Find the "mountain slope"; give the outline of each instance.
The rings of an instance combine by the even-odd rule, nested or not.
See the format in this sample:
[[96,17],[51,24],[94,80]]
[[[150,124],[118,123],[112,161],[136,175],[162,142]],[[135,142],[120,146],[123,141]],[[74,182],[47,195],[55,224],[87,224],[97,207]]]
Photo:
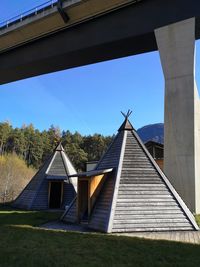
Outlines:
[[140,137],[144,143],[145,143],[150,140],[160,143],[164,144],[164,124],[162,123],[156,123],[158,124],[153,124],[147,125],[143,127],[138,129],[137,132]]

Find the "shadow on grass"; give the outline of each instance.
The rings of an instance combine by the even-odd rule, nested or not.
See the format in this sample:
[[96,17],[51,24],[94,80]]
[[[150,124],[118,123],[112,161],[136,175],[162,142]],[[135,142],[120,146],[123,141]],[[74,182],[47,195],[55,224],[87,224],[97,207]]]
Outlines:
[[196,245],[165,241],[151,240],[147,240],[136,238],[120,236],[113,236],[102,234],[86,234],[65,232],[48,230],[44,230],[36,228],[19,226],[8,226],[4,227],[4,231],[0,232],[0,266],[4,266],[8,267],[13,266],[65,266],[85,266],[89,267],[102,266],[113,266],[117,267],[126,266],[141,266],[155,267],[176,266],[187,267],[199,266],[200,258],[200,246]]
[[10,202],[0,203],[0,210],[7,209],[7,210],[11,209],[11,205],[13,204],[13,201]]
[[49,221],[56,220],[60,218],[61,214],[61,212],[57,212],[39,211],[30,211],[16,210],[10,207],[8,208],[2,208],[1,206],[0,211],[0,226],[13,225],[23,225],[38,226]]
[[175,266],[186,267],[193,267],[199,266],[200,258],[200,245],[186,244],[176,242],[152,240],[148,240],[130,237],[120,236],[113,236],[104,234],[78,233],[67,232],[52,230],[45,230],[34,227],[51,220],[57,219],[61,214],[57,213],[36,211],[23,211],[11,209],[0,209],[0,266],[11,267],[26,266],[30,267],[35,266],[49,267],[54,266],[85,266],[89,267],[104,266],[111,266],[120,267],[124,266],[145,267],[171,267]]

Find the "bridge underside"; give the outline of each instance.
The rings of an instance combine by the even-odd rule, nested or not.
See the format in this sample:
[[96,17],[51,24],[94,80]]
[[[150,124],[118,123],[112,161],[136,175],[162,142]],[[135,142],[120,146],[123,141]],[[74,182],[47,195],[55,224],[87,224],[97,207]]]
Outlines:
[[163,1],[157,0],[144,0],[135,4],[129,5],[109,13],[96,17],[72,27],[61,30],[47,35],[0,53],[0,84],[8,83],[14,81],[43,74],[66,69],[103,61],[157,50],[157,46],[154,31],[156,29],[192,17],[196,17],[196,39],[200,38],[200,11],[199,0],[193,0],[189,2],[186,0],[167,0]]

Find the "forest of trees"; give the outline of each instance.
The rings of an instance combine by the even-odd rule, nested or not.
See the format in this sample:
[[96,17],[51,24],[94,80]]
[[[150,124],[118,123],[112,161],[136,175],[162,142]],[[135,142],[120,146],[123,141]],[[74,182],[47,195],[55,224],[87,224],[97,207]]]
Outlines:
[[41,165],[47,158],[52,152],[59,141],[62,141],[62,144],[71,160],[78,171],[84,170],[85,162],[95,160],[99,160],[101,156],[104,152],[111,141],[113,137],[109,136],[106,137],[102,135],[98,134],[83,136],[79,132],[71,133],[69,130],[61,132],[59,128],[52,125],[48,130],[40,131],[34,128],[33,124],[27,125],[29,126],[24,125],[20,128],[13,128],[9,122],[2,122],[0,125],[0,156],[2,156],[15,153],[17,156],[25,161],[28,167],[30,166],[36,169],[38,169]]
[[24,125],[20,128],[15,128],[8,122],[2,122],[0,125],[0,202],[4,202],[13,200],[25,186],[37,170],[49,156],[53,151],[58,143],[62,140],[62,144],[70,159],[73,163],[77,171],[83,171],[85,168],[85,163],[88,161],[98,161],[112,140],[113,137],[109,136],[106,137],[99,134],[84,136],[77,132],[73,133],[67,130],[62,132],[59,128],[52,125],[48,130],[40,131],[34,128],[32,124],[28,125]]

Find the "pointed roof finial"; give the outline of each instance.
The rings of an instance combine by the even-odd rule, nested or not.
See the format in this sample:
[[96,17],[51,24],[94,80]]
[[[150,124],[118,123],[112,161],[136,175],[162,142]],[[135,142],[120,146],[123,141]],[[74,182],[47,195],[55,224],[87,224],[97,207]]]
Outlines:
[[121,113],[124,117],[125,119],[123,123],[119,129],[118,131],[127,130],[133,130],[133,126],[131,124],[128,119],[129,117],[132,113],[133,112],[129,109],[125,115],[125,113],[121,111]]
[[57,144],[56,148],[54,149],[57,151],[64,151],[64,147],[63,149],[61,138],[60,140]]
[[124,119],[128,119],[128,118],[132,113],[133,112],[129,109],[127,112],[127,114],[125,114],[125,113],[121,111],[121,114],[126,118]]

